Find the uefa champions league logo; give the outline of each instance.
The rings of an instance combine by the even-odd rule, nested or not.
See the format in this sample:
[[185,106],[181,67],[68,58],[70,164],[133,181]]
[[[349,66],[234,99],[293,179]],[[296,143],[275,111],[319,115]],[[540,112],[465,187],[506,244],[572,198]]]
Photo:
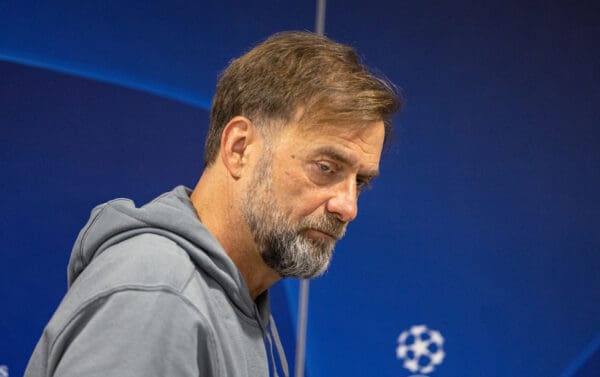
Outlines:
[[8,368],[8,366],[4,365],[0,365],[0,377],[9,377]]
[[398,345],[396,349],[396,357],[403,361],[403,367],[413,373],[419,373],[410,377],[424,376],[434,371],[435,367],[441,364],[446,356],[443,348],[444,340],[439,331],[430,329],[424,325],[416,325],[407,330],[402,332],[398,337]]

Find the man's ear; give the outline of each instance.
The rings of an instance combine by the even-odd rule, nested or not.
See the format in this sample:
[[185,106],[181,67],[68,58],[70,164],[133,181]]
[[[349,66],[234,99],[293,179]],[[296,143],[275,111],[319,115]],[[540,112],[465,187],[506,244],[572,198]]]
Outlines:
[[259,137],[258,131],[252,122],[248,118],[241,116],[236,116],[229,121],[222,132],[220,148],[219,153],[224,165],[233,177],[239,178],[244,167],[248,164],[249,158],[252,154]]

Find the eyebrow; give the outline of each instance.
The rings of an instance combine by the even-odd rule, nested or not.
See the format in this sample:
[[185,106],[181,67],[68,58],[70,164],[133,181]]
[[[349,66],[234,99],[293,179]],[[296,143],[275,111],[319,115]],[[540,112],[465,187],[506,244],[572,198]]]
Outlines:
[[[346,154],[335,148],[330,146],[326,146],[319,149],[317,151],[318,154],[326,155],[331,158],[343,164],[351,166],[355,166],[356,165],[355,161]],[[357,174],[361,177],[371,180],[379,175],[379,171],[375,169],[376,170],[371,170],[366,173],[368,174]]]

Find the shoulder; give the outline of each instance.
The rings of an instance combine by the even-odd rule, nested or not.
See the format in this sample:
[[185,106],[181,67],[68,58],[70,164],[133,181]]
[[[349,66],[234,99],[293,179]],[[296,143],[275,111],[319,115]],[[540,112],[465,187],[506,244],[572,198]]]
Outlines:
[[149,233],[144,233],[124,240],[106,249],[92,261],[74,283],[70,290],[90,290],[97,292],[119,288],[135,287],[139,289],[155,287],[161,287],[178,292],[182,291],[195,270],[194,266],[185,250],[175,242],[163,236]]
[[[99,303],[110,302],[109,298],[129,292],[138,298],[147,297],[150,292],[154,296],[171,296],[179,302],[179,306],[190,306],[188,300],[184,297],[183,292],[191,280],[196,270],[185,250],[170,239],[159,235],[145,233],[129,238],[111,246],[95,257],[73,283],[62,301],[53,318],[54,323],[59,328],[64,326],[66,322],[83,311],[88,311]],[[136,306],[133,300],[128,307]],[[131,294],[124,295],[131,299]]]
[[[164,363],[155,361],[168,354],[168,360],[173,360],[173,368],[190,367],[192,374],[198,375],[196,368],[218,369],[219,355],[213,355],[216,341],[212,324],[189,300],[183,292],[193,279],[196,269],[184,249],[175,242],[163,236],[152,234],[141,234],[122,241],[106,249],[92,261],[71,286],[45,330],[32,358],[45,365],[48,370],[60,370],[59,363],[67,370],[86,370],[87,364],[79,362],[92,353],[106,353],[104,360],[109,360],[120,367],[138,369],[147,373],[149,368],[164,368]],[[117,361],[124,352],[133,353],[141,365],[120,365]],[[200,353],[208,355],[208,364],[203,367],[190,362]]]

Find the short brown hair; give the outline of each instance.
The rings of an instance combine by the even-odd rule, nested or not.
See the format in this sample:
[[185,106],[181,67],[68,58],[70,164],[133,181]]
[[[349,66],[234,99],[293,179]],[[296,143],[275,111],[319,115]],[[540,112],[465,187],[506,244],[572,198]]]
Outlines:
[[386,124],[386,137],[391,129],[391,116],[401,108],[401,101],[391,83],[370,73],[352,48],[335,42],[325,37],[307,32],[281,32],[272,36],[239,58],[233,60],[220,77],[212,104],[210,126],[205,145],[205,165],[214,163],[219,150],[222,131],[231,118],[239,115],[247,117],[261,127],[275,123],[286,123],[299,116],[298,121],[304,124],[346,123],[352,125],[382,121]]

